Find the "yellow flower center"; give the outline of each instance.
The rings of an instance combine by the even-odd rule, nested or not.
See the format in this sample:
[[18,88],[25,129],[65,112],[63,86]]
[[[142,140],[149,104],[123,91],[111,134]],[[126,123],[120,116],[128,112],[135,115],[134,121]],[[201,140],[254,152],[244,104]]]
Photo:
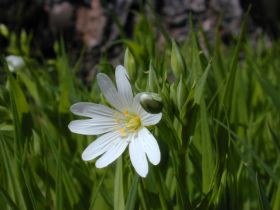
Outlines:
[[124,111],[122,114],[118,114],[116,117],[116,119],[117,123],[121,124],[122,127],[117,130],[120,132],[121,137],[126,137],[128,133],[132,133],[136,131],[141,127],[142,123],[141,124],[141,119],[138,115],[133,113],[129,113],[128,111]]

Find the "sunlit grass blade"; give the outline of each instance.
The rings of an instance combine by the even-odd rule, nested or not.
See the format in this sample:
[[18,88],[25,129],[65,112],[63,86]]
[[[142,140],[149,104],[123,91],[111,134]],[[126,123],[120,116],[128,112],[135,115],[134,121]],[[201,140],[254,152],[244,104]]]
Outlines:
[[274,196],[274,198],[272,208],[273,210],[277,210],[280,209],[280,184],[278,184],[277,190]]

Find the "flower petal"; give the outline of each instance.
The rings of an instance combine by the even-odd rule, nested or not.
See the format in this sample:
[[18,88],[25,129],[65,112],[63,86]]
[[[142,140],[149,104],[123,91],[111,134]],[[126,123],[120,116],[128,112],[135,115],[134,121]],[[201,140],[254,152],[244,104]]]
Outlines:
[[82,154],[82,158],[84,161],[88,161],[93,159],[107,151],[117,142],[115,141],[119,141],[119,132],[109,132],[99,137],[90,144],[87,147],[83,152]]
[[116,68],[115,74],[116,80],[117,89],[119,94],[122,99],[122,100],[124,107],[130,107],[133,102],[133,95],[131,86],[129,81],[129,77],[126,70],[123,66],[119,65]]
[[153,114],[145,113],[141,115],[141,119],[144,126],[148,126],[157,124],[161,119],[162,117],[162,113],[157,114]]
[[146,177],[148,173],[148,163],[146,157],[145,152],[142,145],[141,140],[138,136],[134,136],[136,137],[130,141],[132,142],[129,145],[129,152],[131,161],[133,166],[138,174],[142,177]]
[[104,153],[96,162],[95,164],[97,168],[101,168],[105,167],[111,163],[115,160],[123,153],[126,148],[128,144],[128,141],[125,140],[120,137],[119,137],[114,143],[109,150]]
[[161,155],[159,147],[157,142],[153,135],[152,135],[148,129],[144,128],[140,130],[138,134],[144,150],[150,162],[154,165],[155,165],[159,164],[161,157]]
[[133,100],[133,104],[132,106],[134,110],[132,110],[140,115],[140,116],[144,114],[145,113],[147,112],[142,108],[142,107],[140,103],[140,97],[142,93],[137,93],[139,94],[136,94]]
[[96,117],[93,119],[75,120],[70,122],[68,126],[71,132],[86,135],[97,135],[105,133],[118,129],[119,125],[117,124],[116,120],[112,118],[104,117],[98,116],[100,117]]
[[111,80],[106,74],[100,73],[98,74],[97,75],[97,81],[100,88],[107,101],[114,107],[119,110],[122,111],[123,105],[123,103],[116,89],[116,88]]
[[98,117],[96,116],[101,116],[105,117],[112,118],[112,117],[116,111],[106,106],[99,104],[92,103],[86,102],[80,102],[75,104],[70,107],[71,112],[77,115],[82,116],[93,118]]

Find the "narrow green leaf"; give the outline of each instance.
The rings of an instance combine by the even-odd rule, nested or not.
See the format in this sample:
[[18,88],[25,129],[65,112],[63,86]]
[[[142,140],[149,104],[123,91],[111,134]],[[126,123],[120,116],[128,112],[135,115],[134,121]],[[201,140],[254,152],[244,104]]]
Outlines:
[[272,102],[276,109],[280,112],[280,103],[279,90],[278,90],[267,80],[263,77],[261,77],[257,72],[256,76],[257,75],[258,80],[267,96],[271,99]]
[[105,178],[106,173],[103,173],[105,174],[101,177],[100,181],[95,188],[95,191],[93,186],[93,190],[90,200],[90,208],[88,209],[93,210],[94,210],[94,206],[96,205],[96,201],[100,193],[101,189],[102,186]]
[[208,75],[209,72],[211,67],[211,61],[210,61],[207,66],[203,74],[199,80],[195,89],[194,96],[194,103],[199,104],[200,104],[200,103],[202,99],[204,88],[205,87]]
[[228,110],[230,110],[231,102],[235,88],[234,88],[236,76],[236,72],[238,68],[238,63],[240,52],[243,46],[242,44],[244,41],[244,40],[246,33],[247,26],[247,22],[249,15],[249,10],[246,14],[244,19],[242,23],[241,30],[238,40],[233,53],[229,67],[229,71],[227,75],[226,81],[223,94],[222,97],[222,103],[220,103],[221,107],[225,105]]
[[262,210],[271,210],[271,208],[267,198],[264,191],[263,187],[260,182],[257,173],[256,176],[256,183],[258,191],[258,193],[260,208]]
[[62,167],[62,177],[63,185],[66,186],[67,186],[65,190],[65,194],[67,195],[71,208],[72,207],[79,201],[78,190],[76,186],[75,188],[75,183],[72,181],[74,181],[71,177],[72,174],[68,172],[64,164]]
[[124,201],[123,184],[122,159],[122,157],[119,157],[117,161],[116,168],[114,184],[114,210],[124,210],[125,208]]
[[59,85],[60,94],[59,107],[59,111],[63,113],[67,112],[69,111],[70,103],[70,97],[73,97],[75,94],[74,82],[73,77],[73,69],[71,68],[70,67],[67,55],[65,49],[64,42],[61,40],[55,44],[55,50],[57,55],[56,62],[56,68],[58,73]]
[[137,191],[139,179],[138,173],[137,175],[136,173],[133,179],[133,181],[129,190],[125,206],[125,210],[128,210],[135,209],[135,205],[137,197]]
[[26,74],[19,72],[18,75],[25,85],[31,95],[35,101],[38,105],[41,105],[40,97],[39,96],[38,89],[35,82],[30,79]]
[[275,194],[274,195],[273,206],[273,210],[279,210],[280,208],[280,183],[278,183],[278,186]]
[[19,174],[19,163],[16,159],[11,153],[6,143],[0,139],[0,143],[1,147],[0,148],[3,161],[4,165],[4,171],[7,177],[6,181],[7,189],[11,197],[21,208],[22,209],[27,209],[27,204],[24,197],[22,190],[22,183]]
[[5,199],[6,204],[14,210],[18,210],[19,209],[16,204],[9,195],[8,192],[6,192],[0,185],[0,195],[3,199],[4,201]]
[[29,112],[29,107],[25,96],[21,88],[16,80],[10,74],[9,79],[9,89],[12,95],[13,99],[15,103],[19,121],[20,123],[22,122],[22,118],[24,114]]
[[280,154],[280,137],[278,137],[276,133],[277,133],[276,131],[272,129],[270,125],[268,125],[268,129],[271,135],[273,143],[274,143],[275,147]]
[[202,165],[202,189],[204,193],[207,193],[210,189],[211,184],[213,177],[215,169],[215,163],[213,147],[210,134],[209,128],[209,124],[207,114],[206,105],[204,100],[202,100],[200,106],[200,118],[201,122],[200,129],[201,145]]

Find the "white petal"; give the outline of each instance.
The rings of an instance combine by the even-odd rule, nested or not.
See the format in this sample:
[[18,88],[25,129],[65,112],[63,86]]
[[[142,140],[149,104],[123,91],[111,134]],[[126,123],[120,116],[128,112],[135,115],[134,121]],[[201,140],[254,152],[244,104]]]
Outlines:
[[100,88],[107,101],[114,107],[119,110],[122,111],[123,105],[123,103],[113,83],[109,77],[106,74],[100,73],[98,74],[97,75],[97,81]]
[[154,165],[155,165],[159,164],[161,157],[161,155],[159,147],[157,142],[153,135],[150,133],[148,129],[144,128],[140,130],[138,134],[139,135],[139,139],[141,142],[143,146],[143,148],[150,162]]
[[110,149],[103,154],[96,162],[96,164],[95,164],[97,168],[101,168],[105,167],[111,163],[115,160],[123,153],[126,148],[128,144],[128,141],[120,137],[115,141],[114,140],[114,144],[112,144]]
[[138,174],[142,177],[146,177],[148,173],[148,163],[146,157],[145,152],[142,145],[141,141],[136,135],[135,137],[131,142],[129,145],[129,152],[131,161],[133,166]]
[[123,105],[127,107],[130,107],[133,101],[133,95],[131,87],[129,80],[129,77],[126,70],[123,66],[119,65],[116,68],[115,75],[116,79],[116,83],[118,91],[119,94],[122,99]]
[[94,117],[99,116],[107,117],[112,118],[112,117],[116,111],[106,106],[99,104],[92,103],[86,102],[80,102],[75,104],[70,107],[71,112],[77,115],[82,116],[94,118]]
[[162,113],[156,114],[145,113],[141,115],[141,120],[144,126],[148,126],[157,124],[160,121],[162,117]]
[[86,161],[92,160],[93,159],[107,151],[117,142],[115,141],[119,141],[119,132],[110,132],[108,133],[103,135],[97,138],[97,139],[87,146],[87,148],[83,151],[82,155],[82,159]]
[[132,110],[140,115],[140,116],[146,113],[147,113],[142,107],[140,103],[140,97],[142,94],[143,93],[140,93],[136,94],[133,100],[133,104],[132,106],[134,110]]
[[10,55],[5,58],[7,62],[9,70],[12,72],[13,72],[19,69],[24,66],[24,61],[22,57],[20,56],[12,55]]
[[119,126],[115,120],[116,119],[111,118],[97,117],[93,119],[77,120],[71,121],[67,128],[69,128],[71,132],[86,135],[97,135],[105,133],[118,129]]

